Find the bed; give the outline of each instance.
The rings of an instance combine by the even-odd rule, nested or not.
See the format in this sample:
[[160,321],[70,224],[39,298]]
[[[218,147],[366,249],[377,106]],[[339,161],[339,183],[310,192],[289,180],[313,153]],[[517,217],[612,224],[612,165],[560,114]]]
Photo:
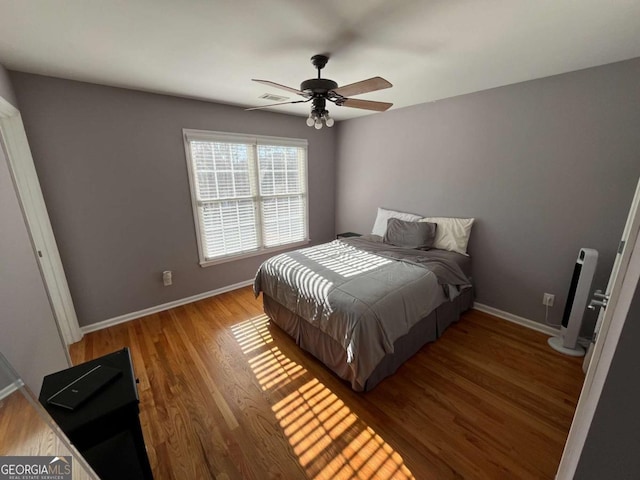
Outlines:
[[383,379],[392,374],[424,345],[435,340],[473,304],[473,291],[470,278],[471,261],[468,256],[446,250],[405,248],[385,243],[379,235],[366,235],[361,237],[340,239],[328,243],[278,255],[264,262],[255,276],[254,289],[256,296],[262,291],[264,311],[276,325],[290,335],[301,348],[311,353],[337,375],[348,382],[355,391],[369,391]]

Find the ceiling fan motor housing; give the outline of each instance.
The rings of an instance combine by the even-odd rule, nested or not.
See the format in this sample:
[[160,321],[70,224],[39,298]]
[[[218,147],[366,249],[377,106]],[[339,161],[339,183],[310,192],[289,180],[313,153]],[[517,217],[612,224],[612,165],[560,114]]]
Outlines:
[[317,94],[325,94],[331,90],[337,89],[338,85],[335,81],[328,79],[317,78],[319,79],[312,79],[306,80],[301,83],[300,90],[304,92],[312,95]]
[[313,107],[312,111],[315,111],[320,113],[321,114],[326,111],[326,99],[323,97],[317,97],[313,99]]

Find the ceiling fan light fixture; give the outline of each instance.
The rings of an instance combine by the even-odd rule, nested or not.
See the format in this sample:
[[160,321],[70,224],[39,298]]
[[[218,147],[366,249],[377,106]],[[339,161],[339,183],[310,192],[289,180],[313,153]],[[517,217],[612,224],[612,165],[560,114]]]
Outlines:
[[306,121],[307,126],[312,127],[313,127],[315,123],[315,119],[312,111]]
[[323,128],[323,124],[328,127],[332,127],[335,123],[334,119],[330,116],[328,111],[325,109],[313,108],[311,111],[309,116],[306,120],[306,124],[310,127],[314,127],[319,130]]
[[331,127],[333,126],[335,122],[333,118],[331,117],[330,116],[328,111],[326,111],[326,112],[323,116],[325,123],[327,127]]

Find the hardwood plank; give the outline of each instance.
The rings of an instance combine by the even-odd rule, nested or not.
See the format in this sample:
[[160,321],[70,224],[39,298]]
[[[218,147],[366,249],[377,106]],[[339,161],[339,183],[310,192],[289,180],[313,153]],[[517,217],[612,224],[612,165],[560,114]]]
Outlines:
[[86,335],[71,351],[74,363],[86,361],[127,345],[131,348],[140,391],[142,424],[155,479],[192,478],[238,479],[289,478],[330,479],[492,478],[549,479],[555,475],[583,380],[581,360],[563,356],[547,347],[545,335],[477,311],[469,311],[436,342],[428,345],[370,393],[356,393],[269,321],[248,287]]
[[0,456],[72,456],[72,476],[74,480],[88,480],[97,478],[89,468],[79,462],[80,454],[74,449],[67,446],[59,437],[62,433],[49,417],[45,420],[46,412],[38,406],[38,410],[34,404],[38,400],[34,397],[26,398],[32,395],[23,387],[0,400]]

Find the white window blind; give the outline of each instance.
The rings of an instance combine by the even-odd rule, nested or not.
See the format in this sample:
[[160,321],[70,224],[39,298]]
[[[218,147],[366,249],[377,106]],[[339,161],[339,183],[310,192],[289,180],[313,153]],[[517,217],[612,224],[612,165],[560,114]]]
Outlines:
[[201,263],[205,264],[303,242],[307,240],[307,144],[304,140],[185,130],[185,145]]

